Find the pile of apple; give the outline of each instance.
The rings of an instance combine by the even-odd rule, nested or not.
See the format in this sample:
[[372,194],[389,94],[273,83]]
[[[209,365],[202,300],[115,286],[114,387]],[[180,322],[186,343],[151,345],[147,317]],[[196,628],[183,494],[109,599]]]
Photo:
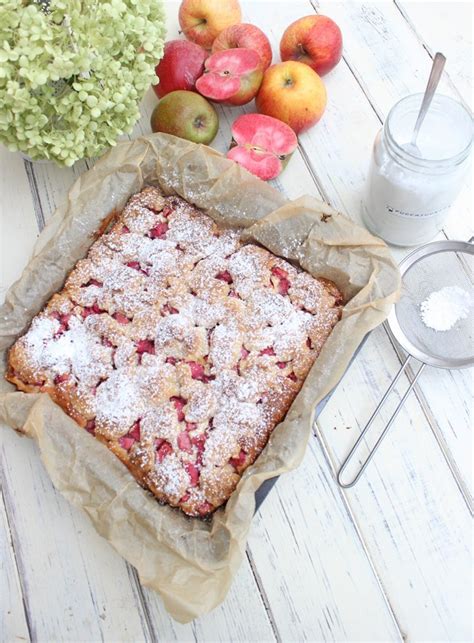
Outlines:
[[281,172],[297,145],[297,134],[317,123],[323,114],[326,104],[326,89],[320,77],[330,71],[340,60],[342,53],[342,37],[339,27],[328,17],[317,15],[303,17],[291,24],[284,32],[280,44],[281,63],[272,65],[272,48],[266,35],[255,25],[241,23],[241,11],[238,0],[185,0],[180,4],[179,21],[185,40],[172,40],[165,44],[164,57],[155,69],[160,83],[153,86],[160,100],[151,117],[151,127],[154,132],[165,132],[199,143],[209,144],[217,134],[219,124],[217,112],[208,101],[234,106],[244,105],[254,99],[258,113],[240,115],[232,125],[232,143],[227,156],[263,180],[273,179]]

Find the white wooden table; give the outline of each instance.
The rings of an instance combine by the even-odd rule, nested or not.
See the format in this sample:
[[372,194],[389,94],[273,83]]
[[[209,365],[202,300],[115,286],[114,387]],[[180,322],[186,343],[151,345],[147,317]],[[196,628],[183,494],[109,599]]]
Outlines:
[[[373,641],[471,641],[471,577],[472,449],[471,428],[472,372],[427,369],[365,476],[354,489],[344,492],[336,485],[333,474],[399,366],[402,355],[381,326],[371,335],[318,420],[303,463],[298,470],[281,478],[254,520],[244,561],[225,603],[210,614],[186,626],[171,621],[157,595],[140,586],[135,572],[96,534],[84,515],[56,493],[42,466],[33,443],[9,430],[1,430],[0,577],[0,640],[71,641]],[[469,103],[471,99],[472,4],[400,0],[374,3],[288,0],[243,2],[245,20],[261,26],[271,38],[276,53],[283,29],[295,18],[317,11],[335,18],[344,35],[344,60],[325,80],[330,100],[321,124],[301,136],[299,149],[276,184],[291,199],[305,193],[319,195],[357,221],[371,142],[391,106],[404,95],[423,90],[435,50],[447,54],[447,71],[442,82],[442,92]],[[1,201],[1,294],[22,271],[37,235],[73,182],[91,164],[79,161],[71,170],[27,162],[2,148],[0,152]],[[466,185],[440,238],[468,239],[471,235],[471,192]],[[230,140],[229,126],[240,109],[219,109],[222,127],[214,145],[224,152]],[[134,134],[149,133],[149,117],[156,100],[151,90],[143,102],[143,116]],[[177,35],[177,3],[168,3],[169,39]],[[399,249],[394,253],[400,260],[406,253]]]

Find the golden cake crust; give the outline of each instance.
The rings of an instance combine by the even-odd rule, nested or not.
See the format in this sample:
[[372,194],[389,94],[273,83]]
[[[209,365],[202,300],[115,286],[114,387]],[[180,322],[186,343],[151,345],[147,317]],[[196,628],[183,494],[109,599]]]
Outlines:
[[76,422],[109,447],[129,469],[139,483],[161,500],[193,516],[205,516],[227,501],[245,469],[257,459],[274,427],[282,420],[330,332],[340,317],[341,294],[333,282],[313,277],[254,244],[243,245],[237,232],[218,228],[212,219],[179,197],[164,197],[156,187],[148,187],[133,195],[109,232],[101,236],[91,247],[86,258],[76,263],[63,288],[33,320],[29,329],[10,349],[7,379],[24,392],[47,392]]

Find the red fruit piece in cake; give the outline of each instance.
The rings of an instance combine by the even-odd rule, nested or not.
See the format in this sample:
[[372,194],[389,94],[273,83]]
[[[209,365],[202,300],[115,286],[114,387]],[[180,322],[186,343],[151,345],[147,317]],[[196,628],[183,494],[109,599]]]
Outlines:
[[133,426],[128,435],[134,439],[136,441],[140,441],[140,421],[138,420]]
[[197,424],[196,423],[186,422],[186,431],[193,431],[197,428]]
[[191,440],[187,431],[183,431],[178,435],[177,442],[178,446],[181,451],[184,451],[190,453],[192,452],[192,445]]
[[154,355],[155,353],[155,346],[153,341],[151,340],[146,339],[142,340],[139,340],[136,346],[136,352],[140,355],[144,353],[148,353]]
[[243,345],[241,348],[241,359],[246,359],[247,357],[250,353]]
[[91,286],[102,287],[103,285],[103,283],[97,279],[91,278],[87,283],[82,286],[83,287],[87,287]]
[[56,376],[54,379],[54,384],[57,385],[67,381],[70,379],[70,374],[68,373],[64,373],[66,374],[61,374]]
[[185,415],[183,409],[187,402],[184,398],[180,397],[172,397],[171,400],[173,403],[177,412],[178,417],[178,421],[183,421],[185,417]]
[[190,486],[193,487],[197,485],[199,480],[199,471],[197,467],[192,463],[187,463],[185,466],[187,472],[190,478]]
[[195,436],[191,438],[191,443],[197,447],[198,453],[202,453],[204,450],[204,448],[206,440],[206,436],[204,435],[198,435],[200,436]]
[[71,316],[71,314],[70,313],[66,314],[62,314],[57,311],[53,311],[51,315],[53,318],[58,320],[60,324],[60,325],[58,329],[55,334],[55,335],[59,335],[69,328],[69,320]]
[[297,381],[297,377],[295,373],[293,372],[292,372],[286,376],[291,380],[295,382]]
[[280,362],[276,362],[276,364],[278,367],[278,368],[282,369],[286,368],[287,364],[287,362],[279,361]]
[[232,142],[227,157],[240,164],[250,172],[263,180],[269,180],[278,176],[284,169],[290,157],[296,148],[298,143],[296,135],[292,129],[285,123],[275,118],[261,114],[245,114],[238,117],[232,125]]
[[164,304],[161,310],[161,314],[164,316],[170,314],[178,314],[179,312],[177,308],[172,307],[169,303],[165,303],[167,304]]
[[167,222],[160,222],[155,226],[151,229],[149,231],[148,236],[152,238],[153,239],[158,238],[162,239],[165,237],[166,233],[168,230],[169,226]]
[[137,261],[131,261],[126,263],[126,266],[136,270],[146,275],[148,275],[148,273],[146,270],[142,269],[141,264]]
[[199,505],[197,509],[198,513],[202,516],[204,516],[210,513],[213,509],[213,505],[212,505],[208,502],[204,502]]
[[205,445],[206,437],[205,435],[200,435],[202,436],[197,436],[191,439],[192,444],[196,447],[197,451],[197,455],[196,462],[199,465],[203,464],[202,463],[203,454],[205,449]]
[[232,458],[228,461],[235,469],[237,469],[244,465],[246,461],[246,457],[247,455],[245,451],[241,449],[241,450],[238,457],[236,458]]
[[131,321],[124,314],[120,312],[115,312],[112,316],[119,324],[124,325],[128,324]]
[[206,377],[204,371],[204,367],[201,363],[190,361],[192,362],[188,362],[191,372],[191,376],[192,378],[197,380],[204,381]]
[[275,356],[275,352],[273,348],[271,346],[264,349],[259,352],[259,356],[269,355],[270,356]]
[[119,438],[119,443],[121,447],[127,451],[132,447],[135,441],[132,437],[126,436],[124,436]]
[[157,449],[156,454],[156,458],[159,463],[160,463],[169,455],[173,452],[173,449],[170,443],[163,441]]
[[254,50],[243,48],[215,52],[205,61],[205,73],[196,81],[196,88],[199,93],[213,101],[230,105],[242,105],[249,102],[255,97],[262,82],[263,74],[260,55]]
[[170,206],[166,205],[163,209],[161,213],[163,217],[168,218],[173,212],[174,211]]
[[278,278],[278,292],[282,295],[287,295],[290,287],[291,283],[288,278],[288,273],[284,269],[274,266],[271,270],[271,274]]
[[85,307],[82,312],[82,316],[84,319],[93,314],[100,314],[104,311],[99,307],[97,303],[94,303],[92,307]]
[[86,431],[92,434],[93,436],[95,433],[95,428],[96,424],[95,419],[92,419],[87,422],[85,427]]
[[186,493],[180,500],[180,504],[183,504],[187,502],[190,498],[190,493]]
[[219,280],[221,280],[229,284],[231,284],[233,281],[232,277],[229,271],[223,271],[216,274],[215,278]]

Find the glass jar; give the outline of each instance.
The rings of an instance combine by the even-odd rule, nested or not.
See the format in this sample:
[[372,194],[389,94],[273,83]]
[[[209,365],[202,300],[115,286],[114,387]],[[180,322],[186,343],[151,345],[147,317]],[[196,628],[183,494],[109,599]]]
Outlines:
[[472,117],[460,103],[443,95],[435,95],[415,142],[418,149],[414,155],[409,145],[423,96],[417,93],[404,98],[394,105],[375,140],[367,183],[362,215],[367,227],[375,234],[391,244],[402,246],[411,246],[424,243],[432,239],[442,227],[452,204],[462,187],[470,162],[470,154],[472,143]]

